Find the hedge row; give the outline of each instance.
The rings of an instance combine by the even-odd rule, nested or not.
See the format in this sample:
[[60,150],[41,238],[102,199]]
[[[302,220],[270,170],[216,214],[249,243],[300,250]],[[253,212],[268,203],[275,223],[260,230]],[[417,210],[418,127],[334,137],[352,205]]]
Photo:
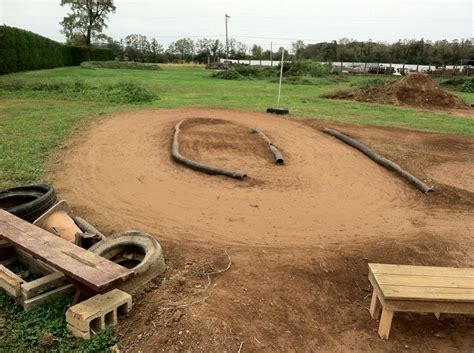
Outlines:
[[[0,28],[0,75],[20,71],[52,68],[62,66],[68,66],[77,65],[86,60],[87,49],[83,47],[70,47],[59,43],[52,40],[29,31],[3,25]],[[93,48],[91,54],[91,60],[101,61],[104,60],[113,60],[114,56],[111,50],[105,49]]]

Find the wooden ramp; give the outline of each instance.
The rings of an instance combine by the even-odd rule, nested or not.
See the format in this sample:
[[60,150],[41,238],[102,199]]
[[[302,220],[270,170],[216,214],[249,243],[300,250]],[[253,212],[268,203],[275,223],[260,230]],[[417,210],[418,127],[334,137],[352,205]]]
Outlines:
[[455,268],[399,265],[369,264],[369,280],[374,288],[371,303],[370,312],[373,319],[377,319],[382,306],[382,315],[378,332],[381,338],[388,339],[394,313],[398,311],[423,312],[433,312],[438,319],[441,313],[455,313],[474,314],[474,268]]
[[133,271],[117,264],[69,242],[15,216],[3,210],[0,210],[0,237],[34,257],[44,262],[65,275],[77,288],[75,301],[89,297],[97,293],[102,293],[111,289],[133,276]]

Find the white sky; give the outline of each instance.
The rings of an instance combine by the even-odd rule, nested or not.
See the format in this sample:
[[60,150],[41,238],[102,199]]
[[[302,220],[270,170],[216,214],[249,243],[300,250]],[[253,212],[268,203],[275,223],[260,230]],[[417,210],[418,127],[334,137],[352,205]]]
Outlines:
[[[294,0],[290,1],[246,0],[199,0],[195,1],[183,0],[168,1],[150,0],[116,0],[117,12],[110,16],[109,27],[105,32],[117,40],[131,33],[143,34],[157,39],[166,48],[170,42],[183,37],[210,37],[225,40],[224,14],[227,12],[231,17],[229,21],[229,36],[248,44],[257,43],[268,49],[272,40],[274,49],[280,46],[288,47],[293,40],[302,39],[307,43],[335,40],[343,37],[361,40],[387,41],[391,42],[401,39],[457,39],[474,37],[474,9],[472,0],[407,1],[391,0],[363,1],[322,1]],[[68,10],[59,6],[60,0],[0,0],[0,23],[30,30],[34,32],[59,41],[64,41],[59,24]]]

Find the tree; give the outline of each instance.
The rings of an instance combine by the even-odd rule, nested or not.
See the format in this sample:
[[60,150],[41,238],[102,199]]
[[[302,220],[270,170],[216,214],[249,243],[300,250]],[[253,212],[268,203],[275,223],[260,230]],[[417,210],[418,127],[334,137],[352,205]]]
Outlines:
[[128,60],[132,61],[136,61],[139,57],[138,40],[138,35],[136,34],[131,34],[126,36],[123,40],[124,45],[124,52],[128,59]]
[[252,51],[252,55],[254,59],[259,60],[261,60],[263,56],[263,48],[259,45],[254,44],[251,51]]
[[211,61],[217,61],[218,57],[223,56],[224,54],[224,47],[220,40],[210,39],[207,38],[197,39],[196,46],[196,53],[198,57],[198,61],[203,62],[207,61],[208,59]]
[[105,48],[111,49],[115,57],[121,59],[119,60],[123,60],[124,56],[124,51],[122,39],[121,41],[117,41],[110,37],[108,37],[105,44],[102,44],[102,46],[107,47]]
[[159,44],[157,40],[155,38],[152,38],[151,42],[150,40],[150,61],[154,63],[158,62],[159,58],[159,57],[163,52],[163,46]]
[[63,28],[62,31],[68,40],[78,36],[83,36],[84,40],[84,43],[88,49],[87,52],[87,60],[90,60],[90,55],[91,43],[93,39],[98,40],[103,39],[103,30],[107,27],[106,22],[110,13],[114,13],[116,8],[112,0],[61,0],[61,6],[70,6],[71,11],[60,23]]
[[238,41],[234,38],[230,38],[229,41],[229,49],[231,58],[236,59],[243,59],[247,57],[248,47],[243,43],[239,41]]
[[194,54],[194,41],[189,38],[182,38],[174,42],[169,45],[168,52],[171,54],[178,54],[180,57],[181,61],[192,59],[192,57]]
[[292,43],[291,46],[291,52],[295,57],[297,60],[302,58],[303,53],[306,47],[305,43],[301,40],[297,40],[297,41]]

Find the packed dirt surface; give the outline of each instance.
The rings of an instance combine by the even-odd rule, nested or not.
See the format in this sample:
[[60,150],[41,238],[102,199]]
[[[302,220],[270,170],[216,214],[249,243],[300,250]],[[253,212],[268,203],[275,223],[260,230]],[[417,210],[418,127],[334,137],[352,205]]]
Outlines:
[[[474,318],[461,315],[449,316],[445,321],[436,321],[433,315],[401,314],[395,317],[390,340],[386,343],[377,337],[377,324],[368,313],[371,291],[367,276],[367,262],[467,267],[473,265],[473,222],[474,199],[472,191],[463,188],[466,184],[451,185],[449,178],[431,179],[427,171],[455,159],[460,174],[470,176],[463,170],[474,163],[472,138],[389,129],[344,125],[318,121],[297,121],[259,113],[225,110],[181,109],[177,110],[150,110],[122,113],[100,119],[72,138],[68,146],[50,160],[55,186],[61,196],[72,204],[76,212],[109,234],[119,231],[137,229],[153,234],[162,244],[169,268],[164,278],[157,278],[136,299],[134,309],[118,328],[122,349],[129,351],[261,351],[398,351],[402,349],[417,351],[469,351],[474,344]],[[321,127],[333,127],[361,140],[435,187],[435,193],[425,195],[349,146],[320,132]],[[173,162],[170,153],[174,124],[185,118],[180,135],[181,154],[190,159],[247,173],[249,177],[244,181],[199,173]],[[286,165],[277,166],[265,142],[251,128],[261,129],[284,154]]]
[[417,73],[413,73],[379,87],[364,89],[358,88],[348,91],[343,91],[335,92],[330,98],[350,99],[365,102],[407,106],[418,108],[429,109],[472,110],[469,105],[457,96],[445,90],[427,74]]

